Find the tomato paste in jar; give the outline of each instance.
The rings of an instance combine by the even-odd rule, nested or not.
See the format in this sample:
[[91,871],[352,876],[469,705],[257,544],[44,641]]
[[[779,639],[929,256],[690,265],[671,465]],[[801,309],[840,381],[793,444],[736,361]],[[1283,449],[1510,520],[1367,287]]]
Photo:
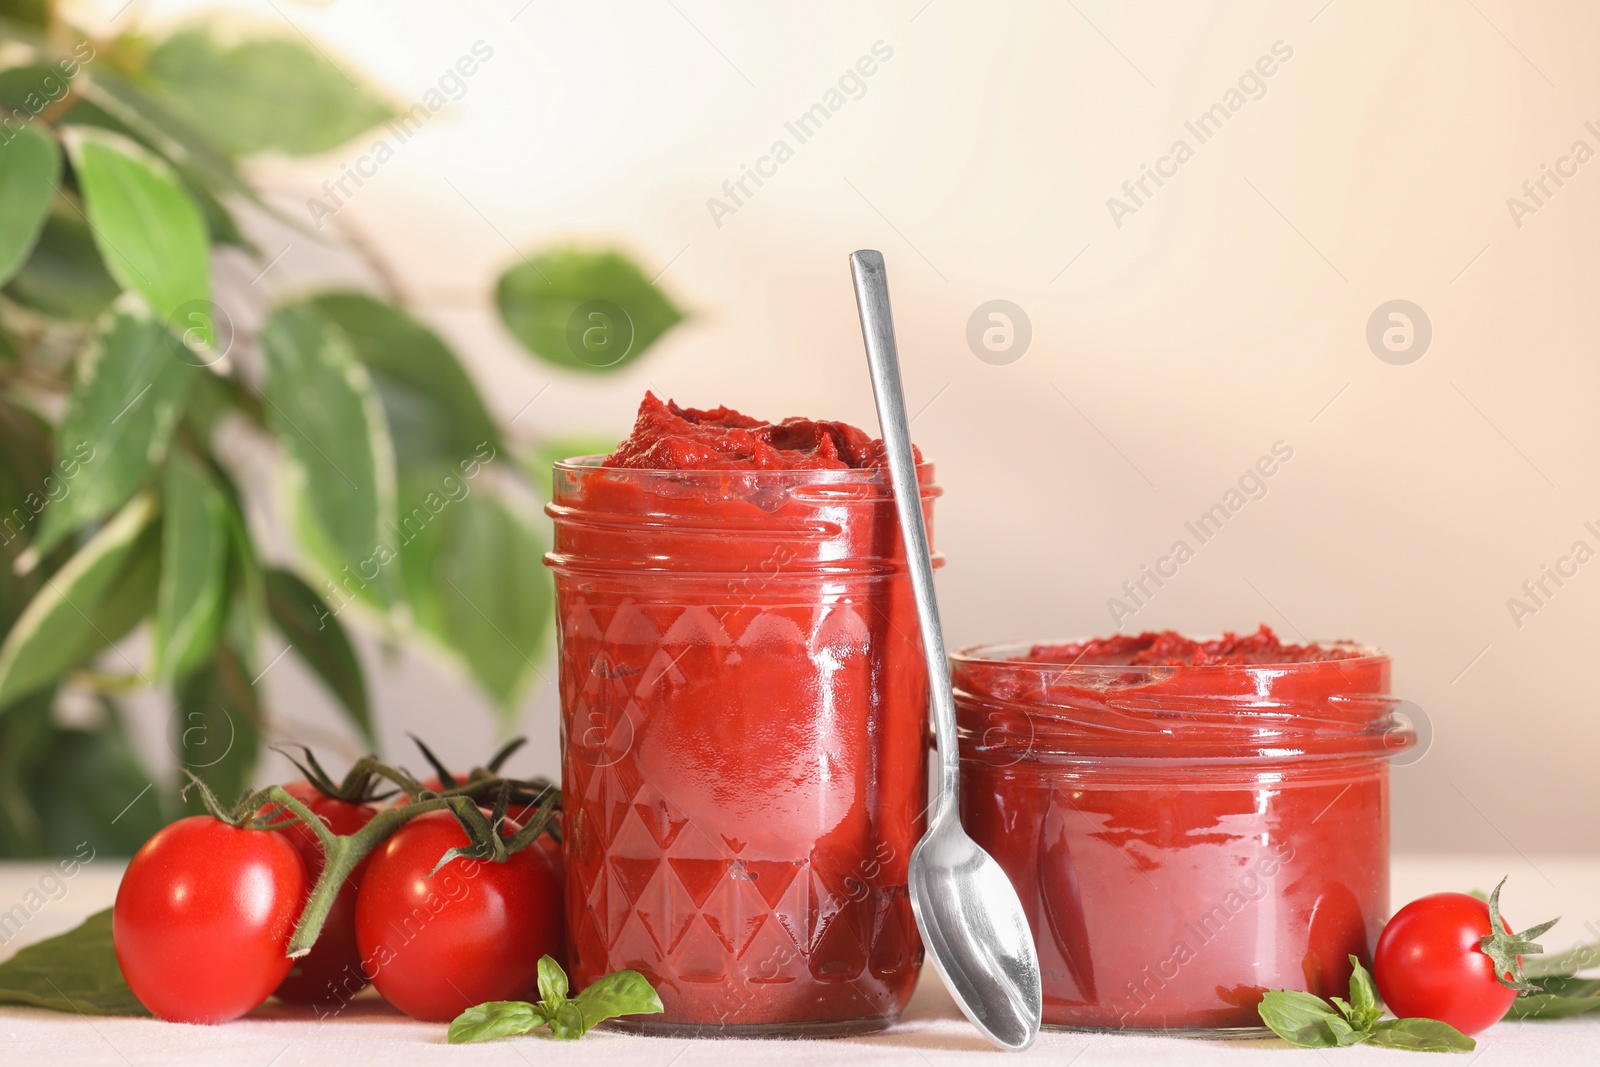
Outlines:
[[[923,828],[926,800],[926,672],[881,443],[842,423],[795,419],[769,424],[728,409],[692,410],[646,395],[633,433],[613,454],[556,464],[552,505],[561,691],[568,939],[575,988],[623,967],[643,972],[661,995],[665,1014],[621,1022],[625,1027],[690,1034],[838,1034],[880,1029],[898,1017],[912,990],[923,957],[905,884],[908,858]],[[919,465],[925,516],[938,493],[928,464]]]
[[1388,765],[1385,759],[1413,741],[1389,694],[1390,660],[1380,652],[1351,644],[1289,645],[1264,626],[1254,634],[1198,642],[1173,633],[1120,636],[1085,642],[972,648],[952,656],[962,751],[962,821],[1007,871],[1027,908],[1042,965],[1045,1025],[1094,1028],[1211,1029],[1260,1026],[1256,1008],[1267,988],[1306,989],[1321,996],[1346,995],[1350,954],[1367,961],[1388,907]]

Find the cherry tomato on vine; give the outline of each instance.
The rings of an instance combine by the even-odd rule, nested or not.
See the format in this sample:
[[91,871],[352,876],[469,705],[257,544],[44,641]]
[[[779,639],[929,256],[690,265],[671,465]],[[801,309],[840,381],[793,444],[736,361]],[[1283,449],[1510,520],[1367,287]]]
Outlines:
[[172,1021],[215,1024],[239,1017],[261,1004],[291,969],[286,947],[311,885],[305,863],[290,841],[278,833],[236,827],[209,816],[190,816],[157,831],[135,854],[121,880],[113,911],[113,942],[118,962],[132,992],[155,1016]]
[[[311,953],[293,962],[292,970],[273,993],[279,999],[295,1003],[345,1002],[368,984],[355,938],[355,914],[357,894],[370,857],[356,866],[335,899]],[[309,782],[302,780],[282,786],[290,795],[301,801],[336,834],[349,835],[367,824],[376,813],[373,807],[328,797]],[[315,832],[298,820],[277,830],[294,845],[307,866],[310,881],[313,886],[325,863],[322,844]]]
[[[363,965],[374,986],[390,1004],[417,1019],[446,1022],[467,1008],[484,1002],[524,999],[535,986],[538,960],[544,954],[559,955],[563,940],[562,883],[541,849],[529,846],[499,863],[456,857],[429,876],[447,849],[469,845],[469,837],[451,812],[437,811],[417,817],[399,829],[374,852],[357,898],[356,933]],[[507,837],[518,828],[507,820]]]
[[[1379,993],[1391,1012],[1401,1018],[1421,1017],[1442,1021],[1469,1035],[1482,1031],[1504,1016],[1518,993],[1497,981],[1494,962],[1479,948],[1479,940],[1491,932],[1490,912],[1487,903],[1464,893],[1444,892],[1417,899],[1398,911],[1383,929],[1375,950],[1373,974]],[[1502,916],[1506,934],[1512,933]]]

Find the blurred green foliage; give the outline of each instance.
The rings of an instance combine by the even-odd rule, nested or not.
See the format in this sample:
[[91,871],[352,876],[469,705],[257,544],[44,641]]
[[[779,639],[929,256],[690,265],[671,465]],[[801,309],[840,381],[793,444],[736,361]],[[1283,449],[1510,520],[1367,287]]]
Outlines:
[[[376,712],[346,622],[438,646],[507,713],[516,706],[548,645],[552,601],[536,504],[548,491],[548,462],[566,446],[556,437],[513,449],[450,345],[402,307],[368,292],[321,292],[232,314],[213,284],[218,246],[236,247],[267,265],[246,234],[273,210],[234,165],[255,152],[303,155],[330,151],[397,113],[378,88],[351,83],[323,49],[296,35],[229,37],[201,24],[155,39],[136,31],[98,40],[63,23],[45,0],[0,0],[0,318],[0,856],[66,854],[86,839],[102,854],[129,853],[175,811],[175,782],[153,782],[130,741],[121,702],[129,692],[157,686],[170,696],[169,744],[178,761],[227,796],[247,786],[264,745],[276,739],[263,673],[280,653],[298,656],[369,745]],[[684,316],[635,263],[612,250],[535,250],[508,267],[495,293],[502,324],[536,359],[583,375],[628,364]],[[297,560],[267,564],[246,520],[238,475],[215,447],[219,426],[241,423],[284,456],[289,510],[278,525],[297,534]],[[149,661],[137,663],[121,639],[146,626]],[[257,335],[235,330],[242,322],[264,322]]]

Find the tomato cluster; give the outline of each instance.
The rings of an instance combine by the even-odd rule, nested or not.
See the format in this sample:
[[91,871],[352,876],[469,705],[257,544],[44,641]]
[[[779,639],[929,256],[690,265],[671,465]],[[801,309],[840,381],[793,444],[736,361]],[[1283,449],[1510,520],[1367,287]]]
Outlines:
[[[156,1016],[173,1021],[216,1023],[240,1017],[275,993],[282,1000],[315,1005],[322,1017],[335,1013],[369,983],[393,1006],[418,1019],[447,1020],[485,1001],[520,1000],[535,990],[538,959],[563,954],[562,885],[558,847],[547,835],[496,862],[457,855],[440,864],[448,850],[471,846],[473,841],[454,813],[440,810],[417,815],[393,832],[354,868],[338,890],[313,948],[298,960],[288,957],[289,941],[325,861],[322,840],[306,824],[277,817],[271,829],[232,824],[212,815],[186,817],[157,832],[132,858],[119,888],[113,912],[113,939],[118,961],[132,993]],[[358,832],[377,815],[376,806],[332,798],[309,782],[295,782],[283,788],[338,836]],[[507,817],[499,831],[507,839],[522,827]]]

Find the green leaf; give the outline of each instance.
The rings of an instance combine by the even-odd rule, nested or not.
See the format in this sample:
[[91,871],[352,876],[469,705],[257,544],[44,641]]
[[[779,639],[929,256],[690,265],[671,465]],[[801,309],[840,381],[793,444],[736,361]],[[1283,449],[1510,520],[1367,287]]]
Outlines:
[[1357,957],[1351,953],[1348,958],[1352,966],[1352,974],[1349,987],[1351,1004],[1347,1005],[1341,1004],[1341,1010],[1349,1009],[1344,1012],[1355,1030],[1364,1031],[1383,1015],[1383,1009],[1379,1006],[1375,986],[1370,975]]
[[159,564],[159,526],[153,522],[156,508],[150,494],[140,494],[116,515],[58,571],[29,603],[0,646],[0,708],[29,693],[50,684],[126,634],[154,605]]
[[32,126],[25,126],[0,143],[0,286],[9,281],[25,262],[39,236],[49,211],[61,170],[60,153],[52,139]]
[[543,955],[538,962],[538,987],[543,1004],[547,1010],[554,1010],[566,1001],[568,989],[568,978],[561,966],[552,956]]
[[243,512],[238,492],[224,477],[224,486],[230,501],[228,511],[230,536],[229,571],[230,593],[228,615],[223,628],[230,645],[240,656],[247,669],[255,676],[260,665],[256,658],[260,635],[267,618],[265,580]]
[[12,22],[42,30],[49,28],[51,0],[3,0],[0,4],[0,17]]
[[260,749],[261,712],[256,694],[238,656],[224,644],[217,645],[210,663],[183,680],[176,691],[177,712],[173,720],[173,747],[180,765],[202,779],[225,804],[240,798],[251,782]]
[[526,1034],[543,1025],[546,1020],[533,1004],[507,1001],[503,1002],[489,1002],[469,1008],[453,1020],[448,1030],[448,1042],[456,1044],[487,1041],[503,1037]]
[[337,698],[367,743],[375,747],[376,742],[362,670],[354,649],[343,627],[321,597],[295,575],[285,570],[267,569],[265,573],[266,606],[274,622],[290,644]]
[[20,304],[51,317],[83,321],[95,320],[110,304],[121,290],[107,271],[83,216],[65,205],[48,217],[29,258],[4,291]]
[[47,550],[71,531],[125,503],[165,454],[176,420],[195,377],[203,372],[186,360],[193,356],[134,299],[127,299],[104,324],[93,349],[81,367],[56,437],[58,456],[75,456],[83,464],[67,495],[46,511],[37,544],[39,551]]
[[135,140],[171,163],[187,180],[217,195],[236,195],[292,224],[299,224],[265,203],[257,192],[242,180],[233,163],[216,144],[209,132],[176,114],[161,101],[100,63],[74,83],[81,99],[58,120],[57,126],[82,125],[107,129]]
[[1365,1032],[1356,1029],[1344,1018],[1337,1015],[1327,1016],[1326,1022],[1329,1030],[1333,1035],[1338,1047],[1347,1047],[1359,1043],[1365,1039]]
[[[70,77],[64,77],[64,68],[53,63],[29,62],[0,70],[0,108],[12,119],[5,132],[12,132],[27,121],[33,121],[48,108],[62,99]],[[19,51],[18,58],[39,59],[43,49],[35,49],[30,56],[28,51]],[[45,45],[44,40],[36,38],[25,44]],[[0,0],[0,18],[4,18],[4,0]],[[69,67],[74,61],[67,60]]]
[[1530,978],[1537,979],[1555,976],[1569,976],[1600,965],[1600,943],[1586,943],[1560,953],[1535,956],[1524,961],[1526,975]]
[[576,1040],[582,1037],[588,1030],[583,1013],[575,1001],[564,1001],[551,1015],[549,1022],[552,1037],[558,1040]]
[[168,462],[163,497],[162,571],[157,600],[155,639],[156,674],[164,681],[191,671],[208,657],[217,638],[227,604],[227,552],[230,535],[226,498],[206,471],[180,451]]
[[50,686],[16,702],[0,718],[0,854],[19,859],[44,854],[47,848],[41,816],[50,797],[35,797],[27,773],[45,763],[51,747],[55,690]]
[[55,471],[51,428],[33,412],[19,406],[0,395],[0,632],[9,624],[11,614],[7,609],[7,593],[19,576],[13,570],[12,561],[27,543],[37,515],[70,490],[70,480],[82,470],[75,459]]
[[1386,1019],[1375,1024],[1368,1033],[1367,1042],[1375,1046],[1414,1051],[1443,1052],[1470,1052],[1476,1048],[1476,1041],[1446,1023],[1425,1018]]
[[0,1003],[31,1006],[87,1015],[149,1015],[128,987],[117,964],[112,938],[112,910],[108,908],[89,917],[83,924],[66,934],[23,948],[12,959],[0,964]]
[[661,1013],[664,1009],[659,996],[642,974],[632,970],[621,970],[601,978],[588,986],[571,1001],[581,1011],[585,1030],[605,1020],[628,1015]]
[[[1585,993],[1547,993],[1521,997],[1514,1000],[1505,1018],[1510,1019],[1556,1019],[1600,1011],[1600,996],[1594,988]],[[1591,980],[1599,988],[1600,980]]]
[[247,40],[228,48],[204,28],[180,31],[154,47],[144,72],[146,79],[172,109],[213,134],[223,149],[234,156],[274,150],[290,155],[310,155],[330,150],[394,116],[394,111],[298,39]]
[[486,446],[494,453],[505,451],[498,431],[473,384],[453,352],[430,330],[398,309],[360,293],[346,292],[320,295],[310,305],[341,328],[353,344],[355,354],[366,367],[382,401],[400,468],[405,469],[430,464],[458,465]]
[[265,396],[269,417],[295,464],[308,513],[325,542],[311,545],[330,575],[355,574],[378,603],[387,603],[390,577],[384,561],[383,531],[392,520],[394,505],[393,451],[381,407],[368,377],[342,331],[319,316],[294,308],[281,308],[269,318],[261,334],[267,365]]
[[684,318],[683,313],[628,259],[613,251],[561,250],[524,260],[501,275],[497,285],[497,303],[501,318],[512,335],[534,354],[561,367],[599,372],[620,367],[636,359],[666,331]]
[[552,605],[550,582],[542,562],[544,546],[531,526],[501,502],[476,489],[455,500],[434,489],[416,499],[416,507],[402,515],[400,524],[427,519],[427,526],[401,548],[402,567],[416,622],[461,657],[481,686],[507,711],[513,708],[535,670],[536,657],[541,656]]
[[1257,1009],[1263,1023],[1281,1038],[1295,1045],[1314,1048],[1335,1047],[1340,1043],[1336,1033],[1330,1024],[1330,1020],[1342,1021],[1329,1003],[1307,992],[1287,990],[1268,991]]
[[[160,320],[169,323],[188,320],[187,312],[210,308],[209,239],[201,208],[167,164],[127,138],[85,127],[74,127],[67,136],[91,229],[110,273],[124,288],[140,293]],[[210,345],[215,338],[208,314],[197,329],[203,343]]]
[[[101,856],[129,856],[166,822],[163,804],[169,794],[152,788],[152,777],[136,753],[118,711],[108,700],[101,700],[105,714],[102,721],[81,729],[48,725],[37,748],[29,754],[22,784],[38,816],[38,837],[44,853],[66,855],[84,841]],[[6,713],[10,718],[20,707]]]

